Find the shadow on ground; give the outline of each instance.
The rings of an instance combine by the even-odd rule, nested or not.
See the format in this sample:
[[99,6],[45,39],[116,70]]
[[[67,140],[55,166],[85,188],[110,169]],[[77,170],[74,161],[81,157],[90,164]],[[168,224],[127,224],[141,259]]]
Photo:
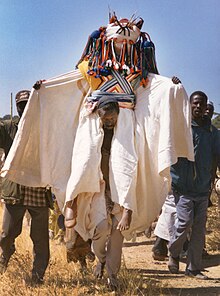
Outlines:
[[[173,289],[167,288],[163,288],[159,291],[162,292],[164,296],[165,295],[175,296],[179,295],[184,296],[199,296],[203,295],[210,296],[219,296],[220,294],[220,288],[216,287],[204,287],[198,288],[198,287],[196,288],[171,288]],[[158,295],[160,295],[159,293]]]
[[153,245],[155,241],[156,240],[145,240],[147,241],[137,242],[125,242],[123,243],[123,247],[132,247],[136,246],[149,245]]
[[[216,266],[220,265],[220,254],[211,254],[207,256],[202,259],[202,267],[205,268]],[[186,263],[186,258],[182,258],[181,261],[181,262]]]

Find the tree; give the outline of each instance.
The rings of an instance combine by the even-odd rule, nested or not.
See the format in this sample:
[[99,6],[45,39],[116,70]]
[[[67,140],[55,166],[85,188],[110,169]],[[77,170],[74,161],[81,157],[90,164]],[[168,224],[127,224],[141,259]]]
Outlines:
[[11,115],[7,114],[8,115],[4,115],[3,120],[7,120],[11,119]]
[[217,128],[220,129],[220,114],[218,115],[212,120],[212,124]]
[[[4,117],[0,117],[0,120],[10,120],[11,119],[11,115],[7,114],[7,115],[2,116]],[[18,115],[14,115],[12,119],[14,120],[19,119],[19,116]]]

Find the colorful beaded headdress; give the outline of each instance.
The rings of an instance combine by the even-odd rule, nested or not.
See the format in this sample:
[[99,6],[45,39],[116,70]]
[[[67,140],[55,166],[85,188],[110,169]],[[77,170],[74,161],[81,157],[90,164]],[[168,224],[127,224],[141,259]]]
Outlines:
[[87,74],[99,79],[102,76],[109,76],[111,69],[118,70],[123,75],[128,75],[131,73],[140,73],[141,77],[141,85],[145,86],[147,83],[147,78],[148,72],[158,74],[155,56],[155,47],[148,34],[140,31],[144,22],[142,18],[135,19],[133,15],[130,20],[126,19],[122,19],[118,20],[116,15],[110,13],[109,18],[109,25],[106,27],[101,27],[90,35],[86,46],[80,60],[77,65],[77,66],[83,61],[88,61],[88,70]]

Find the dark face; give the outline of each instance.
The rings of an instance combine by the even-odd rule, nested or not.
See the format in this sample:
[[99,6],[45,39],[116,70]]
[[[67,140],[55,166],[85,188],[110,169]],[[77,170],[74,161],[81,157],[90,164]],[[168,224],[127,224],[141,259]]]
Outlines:
[[192,114],[192,118],[196,120],[197,119],[201,119],[205,113],[207,106],[207,100],[203,96],[196,94],[191,100],[191,106]]
[[101,121],[103,125],[103,128],[108,129],[113,129],[115,126],[117,122],[118,114],[116,111],[105,111],[101,109],[97,111],[99,112],[98,113],[100,117]]
[[206,107],[205,115],[209,116],[210,118],[211,119],[212,119],[214,111],[214,107],[211,105],[207,104],[207,109]]
[[25,107],[27,103],[27,101],[22,101],[16,104],[17,110],[18,113],[20,117],[21,117],[24,111]]

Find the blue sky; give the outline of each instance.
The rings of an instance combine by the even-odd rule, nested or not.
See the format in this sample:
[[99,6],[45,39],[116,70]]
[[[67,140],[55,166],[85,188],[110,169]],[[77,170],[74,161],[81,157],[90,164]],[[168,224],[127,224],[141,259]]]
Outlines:
[[[209,99],[214,102],[216,111],[220,112],[220,23],[220,0],[141,0],[129,1],[111,0],[107,1],[83,0],[0,0],[0,116],[10,113],[10,93],[14,96],[20,89],[30,89],[36,80],[49,78],[72,70],[80,57],[90,33],[108,23],[108,5],[115,11],[118,17],[129,18],[134,13],[144,19],[142,30],[149,33],[156,47],[156,57],[160,74],[169,77],[175,75],[180,78],[188,94],[196,90],[201,90],[207,93]],[[13,114],[16,114],[15,105]]]

